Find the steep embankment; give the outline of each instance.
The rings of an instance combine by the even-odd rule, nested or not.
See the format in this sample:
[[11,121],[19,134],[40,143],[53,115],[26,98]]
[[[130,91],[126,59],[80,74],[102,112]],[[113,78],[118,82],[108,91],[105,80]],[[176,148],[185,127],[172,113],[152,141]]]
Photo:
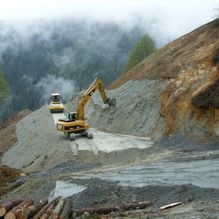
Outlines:
[[[160,110],[160,114],[165,118],[165,130],[164,134],[169,135],[178,133],[182,133],[194,138],[203,140],[211,138],[217,138],[219,131],[218,95],[218,90],[217,86],[219,78],[219,71],[218,67],[219,63],[219,22],[215,20],[189,33],[170,43],[150,56],[110,85],[109,89],[114,89],[131,80],[143,80],[147,81],[156,80],[160,80],[168,82],[168,86],[160,93],[160,103],[155,106],[161,105]],[[155,91],[159,92],[160,88],[156,84],[151,92]],[[149,105],[148,103],[142,113],[147,113],[147,108]],[[147,95],[146,90],[144,95]],[[155,109],[157,112],[157,108],[152,108]],[[156,102],[158,99],[154,99]]]
[[24,110],[14,115],[5,121],[1,124],[0,133],[0,158],[16,141],[17,140],[16,135],[16,126],[19,121],[30,113],[31,111],[28,110]]

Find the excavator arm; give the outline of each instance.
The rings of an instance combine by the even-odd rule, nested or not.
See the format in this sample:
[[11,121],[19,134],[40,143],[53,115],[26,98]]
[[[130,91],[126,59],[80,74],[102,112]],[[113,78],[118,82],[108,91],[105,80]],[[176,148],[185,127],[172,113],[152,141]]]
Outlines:
[[104,103],[104,104],[115,105],[115,100],[112,100],[108,97],[107,96],[104,88],[103,83],[101,79],[97,77],[94,81],[86,91],[80,100],[77,106],[77,119],[80,120],[84,120],[84,109],[86,104],[90,99],[91,97],[96,91],[98,89]]

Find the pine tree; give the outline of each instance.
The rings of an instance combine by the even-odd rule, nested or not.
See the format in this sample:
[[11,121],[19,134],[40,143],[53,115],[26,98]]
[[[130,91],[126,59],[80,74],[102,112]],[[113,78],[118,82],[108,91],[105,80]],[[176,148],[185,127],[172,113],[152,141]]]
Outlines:
[[156,46],[154,41],[149,35],[145,34],[137,43],[136,45],[129,55],[129,58],[127,63],[125,66],[123,73],[127,72],[129,70],[139,63],[148,56],[156,50]]

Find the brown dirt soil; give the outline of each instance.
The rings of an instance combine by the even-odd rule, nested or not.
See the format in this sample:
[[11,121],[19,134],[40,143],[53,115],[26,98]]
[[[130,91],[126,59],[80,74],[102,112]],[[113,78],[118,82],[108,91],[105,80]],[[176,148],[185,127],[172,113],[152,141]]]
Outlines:
[[1,197],[4,193],[5,194],[14,188],[15,187],[9,187],[8,185],[13,182],[20,176],[22,172],[19,170],[12,168],[8,167],[10,166],[4,165],[0,165],[0,195]]
[[0,129],[0,159],[7,150],[15,143],[16,143],[16,132],[15,134],[16,128],[16,124],[23,118],[31,112],[30,110],[26,109],[22,111],[17,113],[2,123]]

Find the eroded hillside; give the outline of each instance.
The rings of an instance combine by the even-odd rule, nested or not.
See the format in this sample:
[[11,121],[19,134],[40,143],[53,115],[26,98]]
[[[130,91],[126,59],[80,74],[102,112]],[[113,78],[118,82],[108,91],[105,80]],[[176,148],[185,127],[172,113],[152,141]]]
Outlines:
[[153,54],[127,73],[123,75],[108,88],[113,89],[118,87],[130,80],[160,80],[167,81],[168,85],[160,94],[160,112],[165,120],[165,129],[164,134],[169,135],[175,134],[179,132],[187,135],[196,139],[206,140],[210,138],[214,139],[218,137],[219,117],[218,108],[218,89],[217,87],[219,75],[219,22],[215,20],[183,36],[164,47]]

